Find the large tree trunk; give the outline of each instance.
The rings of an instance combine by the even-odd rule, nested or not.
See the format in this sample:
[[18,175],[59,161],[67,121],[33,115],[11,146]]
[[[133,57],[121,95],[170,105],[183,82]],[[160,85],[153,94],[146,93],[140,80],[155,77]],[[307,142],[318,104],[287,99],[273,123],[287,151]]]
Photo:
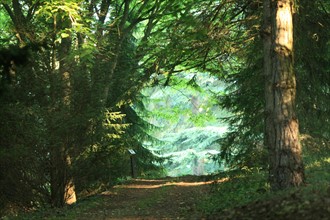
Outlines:
[[304,171],[301,156],[301,146],[299,140],[299,132],[298,121],[295,114],[296,81],[293,69],[293,0],[264,0],[264,53],[265,97],[266,101],[265,112],[265,143],[269,150],[269,179],[272,189],[276,190],[301,185],[304,181]]

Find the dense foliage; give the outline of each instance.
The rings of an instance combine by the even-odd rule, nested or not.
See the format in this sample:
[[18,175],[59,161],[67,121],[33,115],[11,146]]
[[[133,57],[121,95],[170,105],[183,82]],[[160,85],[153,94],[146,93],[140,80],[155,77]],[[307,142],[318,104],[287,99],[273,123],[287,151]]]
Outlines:
[[[150,169],[159,170],[153,163],[159,160],[141,145],[143,139],[152,139],[147,133],[148,123],[140,119],[132,110],[130,105],[144,82],[149,79],[152,70],[146,70],[147,66],[140,67],[139,63],[147,53],[139,48],[146,48],[144,41],[150,34],[152,26],[143,22],[149,19],[158,19],[171,8],[171,2],[145,1],[58,1],[14,1],[1,1],[1,40],[1,109],[1,140],[1,171],[1,208],[21,206],[26,207],[36,207],[46,205],[61,206],[65,203],[75,202],[76,193],[82,192],[90,187],[113,184],[116,180],[130,175],[130,156],[127,149],[135,149],[139,158],[137,162],[140,174]],[[136,34],[142,35],[137,39]]]
[[[30,1],[7,0],[1,1],[0,12],[0,181],[0,210],[14,210],[19,207],[36,208],[48,205],[60,207],[91,189],[113,184],[119,179],[130,175],[130,157],[128,149],[137,151],[139,174],[162,171],[157,165],[163,162],[142,145],[146,142],[151,143],[159,141],[150,135],[150,130],[156,128],[143,115],[145,94],[140,92],[146,85],[176,87],[179,83],[174,75],[188,71],[210,73],[229,85],[225,91],[211,91],[219,101],[219,105],[231,113],[225,118],[229,125],[229,132],[220,141],[219,162],[229,164],[231,168],[254,167],[264,168],[268,166],[264,144],[264,91],[262,39],[264,34],[262,27],[262,1],[255,1],[161,0],[81,0],[53,1],[35,0]],[[297,77],[297,114],[306,145],[328,146],[330,123],[329,119],[330,15],[330,3],[323,1],[298,0],[294,17],[295,47],[295,70]],[[179,86],[198,88],[194,77]],[[190,114],[191,118],[197,125],[206,118]],[[166,111],[159,110],[154,113],[166,117]],[[187,113],[187,108],[175,109],[181,114]],[[187,100],[193,102],[193,96]]]
[[[168,176],[178,176],[191,174],[196,175],[204,175],[214,173],[219,171],[219,164],[212,159],[219,151],[219,144],[215,142],[226,132],[227,125],[224,121],[218,119],[228,114],[217,103],[217,98],[213,95],[224,90],[225,85],[215,77],[210,74],[190,71],[171,75],[170,85],[164,87],[162,84],[166,83],[167,78],[161,75],[153,76],[153,80],[142,91],[144,98],[142,104],[147,110],[143,110],[139,111],[139,106],[135,104],[135,108],[142,117],[159,128],[152,131],[151,135],[162,141],[155,143],[146,142],[145,146],[156,154],[165,158],[163,165]],[[156,86],[155,81],[158,83]]]
[[[221,105],[235,113],[232,118],[228,118],[231,130],[224,139],[221,140],[222,152],[222,158],[227,160],[236,167],[250,166],[266,167],[265,149],[263,148],[264,116],[264,108],[263,91],[262,61],[263,63],[262,49],[261,10],[254,10],[256,5],[250,4],[246,9],[244,13],[246,17],[243,30],[241,31],[249,30],[248,35],[249,41],[243,46],[248,50],[244,50],[243,62],[238,70],[225,79],[229,82],[228,93],[224,96],[220,97]],[[323,139],[320,144],[324,141],[328,140],[329,123],[327,102],[329,94],[328,86],[329,82],[329,27],[329,4],[324,2],[299,1],[299,6],[295,15],[294,23],[295,39],[295,71],[297,78],[297,112],[300,123],[300,129],[302,134],[308,134],[319,141]]]

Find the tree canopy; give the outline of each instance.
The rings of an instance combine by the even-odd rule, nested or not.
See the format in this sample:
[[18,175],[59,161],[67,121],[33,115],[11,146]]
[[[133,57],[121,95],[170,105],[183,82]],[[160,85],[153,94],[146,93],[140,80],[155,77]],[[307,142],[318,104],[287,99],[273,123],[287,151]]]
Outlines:
[[[231,169],[246,167],[270,168],[270,181],[275,183],[273,175],[278,179],[285,171],[274,171],[272,164],[278,148],[271,148],[270,136],[276,123],[279,107],[291,117],[280,118],[281,123],[299,121],[300,137],[297,129],[294,138],[298,150],[303,136],[322,145],[329,144],[330,48],[330,3],[323,1],[289,1],[294,40],[288,56],[289,62],[277,68],[272,63],[280,63],[281,58],[267,61],[267,41],[276,40],[279,21],[275,19],[280,7],[266,1],[152,0],[48,0],[2,0],[0,7],[0,188],[0,211],[12,206],[34,208],[50,205],[56,207],[74,203],[87,189],[113,185],[119,179],[130,175],[130,160],[129,149],[136,150],[140,176],[150,171],[161,174],[162,169],[160,165],[164,159],[152,153],[143,143],[160,141],[149,132],[158,128],[144,117],[148,112],[143,101],[148,97],[141,90],[146,87],[199,88],[195,77],[178,82],[178,75],[192,71],[197,74],[210,74],[226,86],[225,90],[209,91],[208,95],[213,97],[212,105],[218,105],[228,112],[221,118],[211,119],[228,122],[229,131],[218,140],[220,147],[218,161]],[[265,74],[270,66],[277,74],[286,67],[292,80],[284,86]],[[273,105],[278,92],[296,94],[295,102],[290,102],[290,110],[281,104]],[[208,117],[196,116],[192,110],[190,117],[197,124]],[[166,116],[166,112],[158,109],[151,114]],[[288,139],[285,134],[279,148],[283,147]],[[187,109],[182,107],[177,114],[183,114]],[[275,136],[273,142],[280,141],[279,136]],[[279,185],[273,184],[274,188],[283,188]],[[272,152],[267,161],[267,152]],[[267,97],[272,91],[276,95]],[[188,97],[192,104],[194,97]]]

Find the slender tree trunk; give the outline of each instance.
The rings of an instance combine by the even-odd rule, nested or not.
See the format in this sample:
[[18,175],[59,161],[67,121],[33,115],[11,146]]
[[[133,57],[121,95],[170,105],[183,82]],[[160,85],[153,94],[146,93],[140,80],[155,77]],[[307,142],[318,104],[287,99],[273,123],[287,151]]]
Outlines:
[[293,6],[293,0],[264,0],[264,27],[263,31],[264,39],[264,65],[265,87],[265,97],[266,101],[265,112],[265,143],[269,150],[269,179],[272,189],[276,190],[301,185],[304,181],[304,170],[301,155],[301,146],[299,140],[299,127],[295,112],[296,80],[293,68]]
[[[64,108],[65,114],[63,119],[67,118],[69,120],[74,116],[70,114],[73,107],[72,101],[72,79],[71,72],[72,70],[69,65],[68,60],[68,55],[71,49],[72,39],[69,37],[63,39],[61,44],[58,49],[60,66],[59,71],[62,77],[62,90],[63,88],[62,108]],[[72,133],[68,130],[63,139],[66,141],[63,141],[63,149],[64,149],[62,157],[63,161],[63,187],[64,187],[63,191],[63,195],[61,195],[64,199],[64,203],[69,205],[75,203],[76,201],[75,187],[73,177],[71,174],[71,157],[70,152],[72,152],[71,148],[72,148],[74,137]],[[67,21],[61,24],[65,26],[60,29],[64,29],[64,27],[71,27],[70,23]]]
[[[52,143],[51,160],[52,158],[51,181],[51,204],[55,207],[61,207],[66,204],[71,204],[76,202],[75,188],[73,178],[70,171],[71,167],[71,158],[70,154],[74,139],[68,128],[70,127],[64,127],[60,129],[66,129],[66,132],[59,132],[58,128],[53,132],[55,135],[54,140],[57,141]],[[68,59],[68,54],[70,53],[72,41],[70,37],[66,38],[63,38],[60,44],[58,45],[54,43],[53,48],[52,61],[53,74],[60,74],[57,78],[60,82],[56,92],[58,94],[51,98],[55,99],[54,107],[55,111],[54,114],[60,114],[63,121],[69,121],[72,116],[71,113],[72,104],[71,99],[72,99],[71,70]],[[59,30],[70,27],[70,21],[62,20],[54,16],[54,34]],[[59,125],[52,121],[51,126],[55,128]],[[55,35],[54,37],[54,41],[55,43]]]

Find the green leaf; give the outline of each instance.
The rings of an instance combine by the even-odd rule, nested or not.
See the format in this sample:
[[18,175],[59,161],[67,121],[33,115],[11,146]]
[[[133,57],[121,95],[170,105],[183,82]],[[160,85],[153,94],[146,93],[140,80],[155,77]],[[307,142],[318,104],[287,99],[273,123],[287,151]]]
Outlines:
[[65,33],[61,33],[61,38],[66,38],[70,36],[69,34]]

